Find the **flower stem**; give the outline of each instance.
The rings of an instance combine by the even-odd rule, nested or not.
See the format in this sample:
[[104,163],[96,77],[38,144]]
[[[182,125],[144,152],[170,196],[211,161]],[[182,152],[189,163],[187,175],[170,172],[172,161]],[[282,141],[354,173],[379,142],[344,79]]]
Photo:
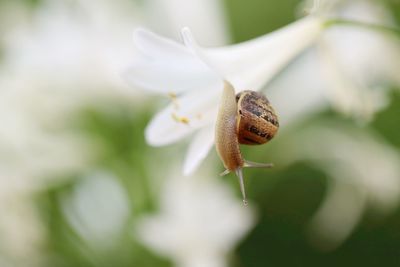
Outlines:
[[341,19],[332,19],[325,21],[324,26],[327,28],[334,26],[341,26],[339,25],[347,26],[351,26],[364,28],[384,33],[387,33],[395,36],[399,38],[400,38],[400,29],[395,27],[388,26],[376,24],[368,23],[357,21]]

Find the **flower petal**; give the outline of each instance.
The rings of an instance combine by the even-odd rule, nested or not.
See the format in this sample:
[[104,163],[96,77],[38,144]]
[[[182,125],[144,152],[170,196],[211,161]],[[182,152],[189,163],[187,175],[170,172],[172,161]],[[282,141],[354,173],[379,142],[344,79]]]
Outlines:
[[360,221],[362,216],[364,213],[367,202],[367,192],[361,188],[349,186],[347,183],[340,180],[333,180],[331,184],[326,196],[323,202],[314,215],[309,225],[311,238],[315,245],[325,250],[332,250],[338,247],[351,233]]
[[126,80],[133,86],[160,93],[168,93],[172,92],[177,93],[210,86],[209,85],[218,81],[218,77],[197,58],[184,46],[174,41],[157,35],[143,29],[137,29],[134,35],[134,43],[138,50],[138,53],[131,67],[123,75]]
[[155,116],[145,130],[146,141],[151,145],[156,146],[163,146],[180,140],[197,129],[206,125],[214,124],[217,112],[218,95],[221,93],[219,89],[223,86],[221,85],[217,85],[202,91],[195,91],[178,98],[165,109]]
[[214,126],[212,123],[210,126],[203,129],[197,133],[190,145],[185,159],[183,171],[184,175],[189,175],[193,173],[207,155],[212,147],[214,143]]
[[312,45],[322,31],[322,20],[315,17],[307,17],[289,25],[282,29],[267,35],[239,44],[224,48],[207,49],[205,53],[210,61],[212,62],[212,66],[216,66],[220,72],[225,74],[228,80],[234,84],[236,88],[258,90],[267,83],[288,64],[297,56],[307,48]]
[[157,61],[151,61],[135,62],[123,75],[130,85],[139,88],[151,91],[157,93],[167,94],[172,93],[179,94],[183,92],[190,91],[201,88],[206,88],[217,81],[216,76],[200,69],[194,64],[188,64],[180,63],[176,59],[174,64],[169,61],[165,62]]
[[175,41],[158,35],[150,31],[140,28],[134,31],[133,39],[135,46],[142,54],[147,56],[151,58],[158,58],[174,60],[178,58],[190,61],[193,57],[190,51],[183,45]]
[[[352,64],[349,62],[348,58],[353,57],[353,59],[358,52],[354,50],[352,54],[350,49],[347,50],[347,56],[338,57],[334,54],[337,50],[330,46],[330,42],[326,41],[329,39],[321,41],[320,46],[320,56],[322,65],[323,75],[329,83],[326,92],[334,107],[339,111],[347,115],[352,116],[364,122],[371,120],[375,112],[385,106],[388,102],[385,90],[373,90],[367,83],[367,79],[373,79],[374,72],[364,71],[361,70],[363,64],[358,63]],[[357,79],[360,75],[366,78],[361,79]],[[354,70],[350,70],[348,66],[352,66]],[[375,58],[375,62],[380,61]],[[364,76],[368,73],[368,78]],[[374,78],[376,82],[378,79]],[[350,64],[344,64],[345,62]]]
[[309,49],[299,57],[286,68],[276,77],[270,82],[267,88],[267,96],[278,115],[281,127],[286,127],[293,123],[297,123],[314,112],[324,109],[328,104],[325,94],[328,85],[322,77],[321,67],[316,49]]
[[199,46],[197,42],[193,36],[189,28],[186,27],[181,30],[181,35],[184,43],[186,47],[208,67],[214,72],[219,75],[220,79],[222,80],[226,80],[226,79],[218,66],[219,65],[214,65],[213,61],[208,58],[203,52],[203,49]]

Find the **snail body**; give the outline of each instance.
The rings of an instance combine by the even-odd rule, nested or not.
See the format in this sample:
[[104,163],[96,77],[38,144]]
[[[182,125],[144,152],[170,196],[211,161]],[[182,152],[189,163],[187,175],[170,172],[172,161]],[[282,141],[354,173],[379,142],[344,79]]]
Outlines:
[[247,203],[246,200],[243,175],[242,171],[244,167],[262,167],[269,168],[273,165],[269,163],[257,163],[248,161],[243,158],[240,149],[240,144],[252,145],[263,144],[267,142],[273,138],[277,131],[279,126],[278,120],[274,110],[265,96],[257,92],[246,90],[235,95],[235,91],[233,87],[229,82],[225,81],[215,128],[215,138],[216,150],[226,169],[221,175],[227,174],[231,172],[235,172],[239,179],[242,194],[244,203]]

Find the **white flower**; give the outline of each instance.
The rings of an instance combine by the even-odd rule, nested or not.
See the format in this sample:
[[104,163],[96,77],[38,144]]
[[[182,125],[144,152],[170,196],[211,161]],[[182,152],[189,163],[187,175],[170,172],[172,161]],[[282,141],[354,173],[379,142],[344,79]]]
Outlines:
[[254,215],[251,207],[244,207],[224,185],[212,179],[202,172],[203,175],[188,177],[177,175],[166,179],[165,187],[162,191],[160,199],[160,209],[159,213],[144,218],[138,221],[135,232],[139,239],[159,254],[169,257],[180,267],[218,267],[229,266],[226,262],[226,256],[252,227],[254,223]]
[[[125,77],[133,86],[169,96],[172,100],[171,104],[153,118],[146,130],[146,140],[150,145],[161,146],[176,142],[189,135],[194,134],[185,159],[184,174],[191,174],[206,156],[214,142],[213,135],[218,102],[223,87],[222,80],[226,79],[234,86],[237,92],[246,89],[259,90],[268,85],[268,96],[277,111],[283,127],[295,117],[299,119],[300,115],[326,107],[328,98],[337,109],[349,114],[366,119],[370,118],[376,110],[384,105],[384,90],[377,90],[382,81],[399,79],[393,71],[400,61],[386,60],[400,55],[390,39],[379,40],[384,34],[376,34],[359,28],[337,31],[342,34],[339,39],[335,38],[332,42],[325,41],[336,33],[325,32],[326,22],[331,20],[333,13],[340,18],[348,18],[339,14],[343,9],[330,10],[325,1],[319,6],[324,7],[324,12],[316,12],[280,30],[244,43],[225,47],[204,49],[199,47],[187,28],[181,30],[185,46],[141,29],[135,32],[134,41],[139,53],[136,57],[133,66],[126,72]],[[359,46],[346,48],[344,53],[340,53],[342,38],[347,38],[349,33],[358,37]],[[366,57],[370,60],[376,60],[376,53],[385,47],[385,55],[380,57],[372,78],[370,70],[364,67]],[[293,63],[302,67],[295,70],[288,65],[313,44],[313,49],[320,48],[305,54],[312,56]],[[281,75],[283,79],[274,80],[287,66],[287,72],[294,76]],[[364,88],[372,85],[374,90]]]
[[146,139],[150,145],[160,146],[173,143],[195,132],[195,136],[189,147],[184,167],[184,173],[188,174],[194,171],[213,145],[214,124],[216,119],[219,97],[222,91],[223,85],[221,75],[236,87],[237,91],[246,89],[259,90],[295,57],[306,48],[311,45],[322,29],[322,21],[313,17],[307,17],[279,31],[241,44],[220,48],[215,48],[200,50],[187,28],[183,29],[182,34],[185,46],[141,29],[136,31],[134,41],[140,54],[136,57],[134,65],[127,71],[125,76],[130,83],[137,87],[171,96],[173,102],[165,109],[156,115],[146,130]]

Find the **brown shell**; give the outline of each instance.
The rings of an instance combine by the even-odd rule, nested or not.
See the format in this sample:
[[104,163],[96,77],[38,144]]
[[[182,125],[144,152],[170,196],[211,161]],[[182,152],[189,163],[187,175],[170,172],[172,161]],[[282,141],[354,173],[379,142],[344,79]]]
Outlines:
[[266,143],[273,138],[277,131],[279,126],[278,119],[275,112],[266,96],[258,92],[248,90],[240,92],[236,96],[237,108],[237,135],[240,144],[254,145]]

